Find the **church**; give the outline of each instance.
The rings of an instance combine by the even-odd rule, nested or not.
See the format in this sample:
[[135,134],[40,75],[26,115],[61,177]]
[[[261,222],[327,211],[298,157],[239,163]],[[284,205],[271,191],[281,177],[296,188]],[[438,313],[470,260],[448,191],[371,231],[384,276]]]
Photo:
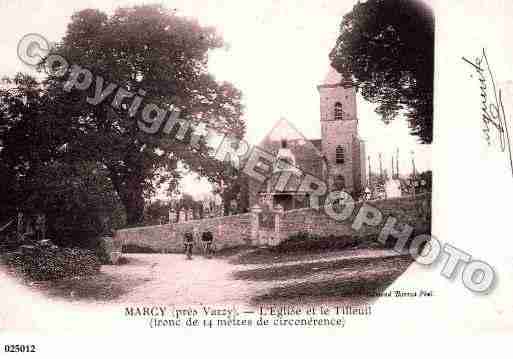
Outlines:
[[[354,199],[361,194],[366,184],[366,165],[365,144],[359,136],[356,97],[356,89],[351,83],[345,82],[340,74],[334,69],[330,67],[323,83],[317,86],[320,98],[320,113],[319,120],[321,128],[321,139],[308,139],[295,128],[293,124],[283,118],[278,121],[264,139],[259,143],[258,147],[274,155],[276,159],[272,169],[272,173],[264,183],[249,179],[248,188],[248,200],[250,207],[256,204],[268,206],[272,208],[279,204],[286,210],[308,207],[310,192],[300,192],[301,173],[308,173],[324,181],[328,187],[328,191],[341,190],[352,194]],[[283,178],[288,178],[287,183],[279,183],[284,182]],[[283,176],[285,170],[288,176]]]

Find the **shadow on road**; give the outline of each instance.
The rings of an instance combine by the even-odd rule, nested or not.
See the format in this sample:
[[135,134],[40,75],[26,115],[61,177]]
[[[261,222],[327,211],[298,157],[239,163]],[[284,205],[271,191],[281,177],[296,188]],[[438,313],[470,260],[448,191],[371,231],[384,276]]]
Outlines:
[[289,265],[274,266],[234,272],[234,279],[256,281],[268,281],[297,279],[310,276],[314,274],[322,274],[323,272],[344,271],[349,271],[353,276],[355,272],[373,270],[378,270],[385,271],[388,269],[395,271],[401,268],[406,268],[412,261],[411,257],[398,255],[384,258],[380,257],[374,258],[347,258],[336,260],[321,262],[311,262]]

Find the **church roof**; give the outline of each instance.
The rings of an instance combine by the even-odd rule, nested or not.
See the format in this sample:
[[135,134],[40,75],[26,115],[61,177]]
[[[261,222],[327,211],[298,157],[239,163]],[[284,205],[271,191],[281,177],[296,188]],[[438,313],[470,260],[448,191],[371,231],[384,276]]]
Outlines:
[[320,139],[309,139],[310,143],[316,148],[317,148],[320,153],[322,150],[322,140]]
[[281,118],[267,135],[260,143],[258,147],[276,156],[279,154],[280,150],[283,146],[283,140],[285,140],[285,146],[287,150],[291,152],[295,160],[295,166],[306,173],[315,174],[321,174],[323,170],[323,155],[320,147],[321,139],[311,140],[307,139],[295,126],[285,119]]
[[[260,142],[259,147],[277,154],[278,151],[281,145],[281,140],[286,139],[290,146],[287,147],[303,147],[307,150],[315,152],[318,156],[322,156],[320,148],[320,140],[308,140],[294,125],[284,118],[281,118],[273,127],[263,140]],[[294,154],[296,151],[294,148],[293,150]]]
[[337,85],[341,85],[345,88],[349,88],[354,87],[356,86],[354,82],[350,79],[344,79],[344,77],[335,69],[330,65],[327,73],[323,81],[323,83],[317,86],[318,88],[325,87],[332,87]]

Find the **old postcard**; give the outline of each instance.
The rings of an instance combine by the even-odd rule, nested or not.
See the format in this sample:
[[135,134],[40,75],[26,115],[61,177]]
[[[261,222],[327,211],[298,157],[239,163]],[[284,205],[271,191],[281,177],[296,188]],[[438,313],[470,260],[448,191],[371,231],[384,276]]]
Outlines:
[[[513,261],[509,203],[513,198],[513,51],[509,45],[513,5],[506,1],[349,0],[333,1],[268,0],[260,1],[165,0],[157,4],[142,1],[0,1],[2,67],[0,77],[0,353],[13,356],[170,355],[205,356],[217,352],[256,357],[253,347],[295,356],[319,355],[320,346],[328,355],[360,353],[361,345],[337,349],[337,338],[366,338],[363,346],[377,351],[392,340],[396,342],[452,335],[513,334]],[[398,357],[412,352],[393,349]]]

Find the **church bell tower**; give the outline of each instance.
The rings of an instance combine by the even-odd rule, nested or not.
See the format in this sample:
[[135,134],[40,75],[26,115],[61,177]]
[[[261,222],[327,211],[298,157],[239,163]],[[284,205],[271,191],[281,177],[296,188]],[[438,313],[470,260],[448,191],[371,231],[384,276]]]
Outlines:
[[317,86],[320,98],[321,143],[322,151],[327,163],[328,187],[330,191],[341,190],[351,193],[360,192],[365,182],[365,154],[364,145],[358,135],[358,123],[356,107],[356,90],[352,84],[344,81],[341,75],[331,66],[321,86]]

